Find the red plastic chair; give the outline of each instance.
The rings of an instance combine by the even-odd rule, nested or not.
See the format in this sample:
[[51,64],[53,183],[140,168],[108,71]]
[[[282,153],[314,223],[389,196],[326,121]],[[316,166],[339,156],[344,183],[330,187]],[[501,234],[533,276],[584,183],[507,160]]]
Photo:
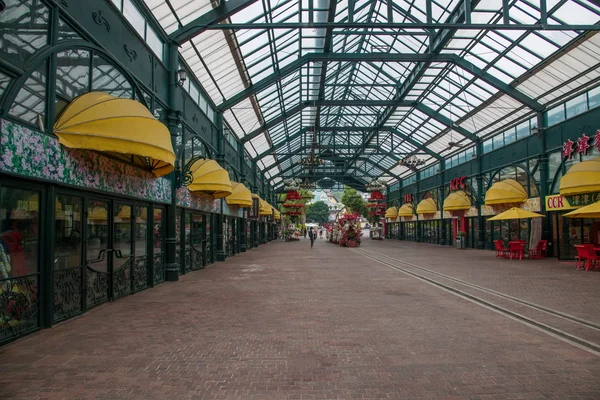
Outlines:
[[586,247],[582,245],[577,245],[573,246],[575,247],[577,253],[576,260],[576,270],[577,270],[584,267],[587,262],[588,257],[588,253]]
[[522,241],[517,241],[513,242],[509,242],[509,254],[511,261],[513,258],[513,256],[518,257],[520,261],[521,260],[522,260],[524,255],[525,245]]
[[594,248],[594,245],[583,245],[586,247],[584,247],[587,253],[587,258],[586,269],[584,270],[588,271],[594,268],[594,264],[599,265],[600,261],[600,257],[597,254]]
[[546,240],[540,240],[537,245],[535,249],[530,249],[529,252],[529,258],[534,259],[541,259],[546,257],[547,243],[549,242]]
[[496,257],[506,258],[508,255],[508,249],[505,248],[504,243],[503,241],[499,240],[494,240],[493,242],[495,247],[496,253]]

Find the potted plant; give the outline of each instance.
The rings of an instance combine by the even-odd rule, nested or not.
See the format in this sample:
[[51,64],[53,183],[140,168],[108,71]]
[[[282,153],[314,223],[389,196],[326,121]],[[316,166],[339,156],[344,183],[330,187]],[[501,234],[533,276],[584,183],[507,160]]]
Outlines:
[[457,234],[456,243],[456,248],[459,249],[466,249],[466,242],[467,232],[463,231],[459,231]]

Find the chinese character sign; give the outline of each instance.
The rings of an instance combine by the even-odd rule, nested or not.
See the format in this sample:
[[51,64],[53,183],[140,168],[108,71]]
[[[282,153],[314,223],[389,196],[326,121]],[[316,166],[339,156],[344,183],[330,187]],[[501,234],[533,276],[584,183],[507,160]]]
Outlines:
[[590,138],[586,135],[584,134],[578,139],[577,152],[580,154],[585,155],[587,154],[587,150],[590,146],[588,142]]
[[569,139],[568,141],[563,144],[562,153],[562,157],[568,159],[570,159],[574,150],[574,146],[573,148],[574,142]]

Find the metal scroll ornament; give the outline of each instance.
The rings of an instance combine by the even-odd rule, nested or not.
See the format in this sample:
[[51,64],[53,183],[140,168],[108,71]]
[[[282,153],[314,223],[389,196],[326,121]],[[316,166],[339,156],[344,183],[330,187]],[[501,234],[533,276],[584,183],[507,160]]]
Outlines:
[[204,157],[196,156],[195,156],[187,162],[183,170],[182,175],[182,186],[186,187],[192,184],[193,180],[193,172],[191,169],[192,166],[196,161],[204,159]]

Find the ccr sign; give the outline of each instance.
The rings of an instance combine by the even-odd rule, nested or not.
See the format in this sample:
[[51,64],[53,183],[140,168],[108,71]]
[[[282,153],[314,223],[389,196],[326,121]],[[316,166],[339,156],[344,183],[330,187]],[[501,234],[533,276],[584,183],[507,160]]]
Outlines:
[[573,209],[578,207],[571,206],[566,198],[560,195],[552,195],[550,196],[546,196],[545,203],[547,211],[556,211],[560,210]]

